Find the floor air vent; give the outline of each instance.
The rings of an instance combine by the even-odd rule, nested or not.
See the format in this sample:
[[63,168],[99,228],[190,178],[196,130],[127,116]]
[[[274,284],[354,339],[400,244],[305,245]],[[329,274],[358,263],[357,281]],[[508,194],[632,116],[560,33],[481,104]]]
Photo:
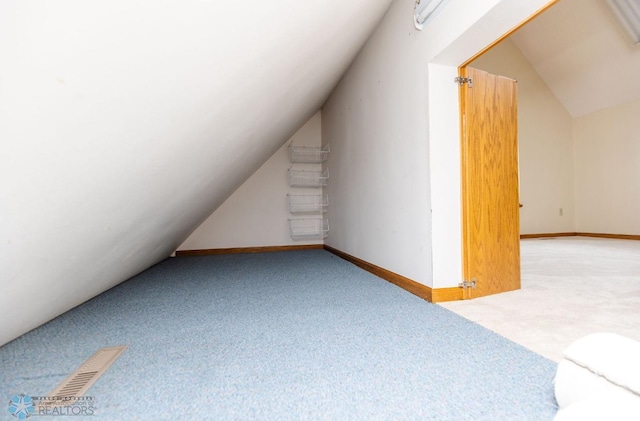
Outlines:
[[64,380],[51,392],[47,396],[55,400],[62,398],[75,397],[83,396],[86,391],[90,388],[125,350],[128,346],[117,346],[113,347],[103,348],[97,351],[75,371]]

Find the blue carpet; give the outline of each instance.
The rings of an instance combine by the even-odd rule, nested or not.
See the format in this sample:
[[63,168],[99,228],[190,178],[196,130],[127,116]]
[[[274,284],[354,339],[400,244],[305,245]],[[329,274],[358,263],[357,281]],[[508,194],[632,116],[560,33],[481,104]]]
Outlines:
[[[551,420],[557,411],[552,384],[556,364],[441,307],[426,302],[322,250],[275,253],[173,258],[165,261],[33,331],[0,348],[0,398],[7,402],[15,393],[43,396],[101,347],[129,344],[129,348],[86,394],[96,398],[96,414],[86,419],[122,420],[235,419],[285,420],[310,419],[352,420],[403,419],[440,420]],[[5,407],[0,409],[0,419],[15,419]]]

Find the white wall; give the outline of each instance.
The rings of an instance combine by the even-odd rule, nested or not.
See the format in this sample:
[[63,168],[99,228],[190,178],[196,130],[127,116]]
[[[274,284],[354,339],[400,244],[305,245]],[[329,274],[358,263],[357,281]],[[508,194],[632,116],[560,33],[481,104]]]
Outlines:
[[287,194],[319,194],[323,189],[308,189],[289,187],[287,172],[290,167],[312,170],[320,169],[320,164],[292,164],[289,159],[288,145],[321,147],[321,113],[318,112],[286,142],[246,181],[177,249],[188,250],[247,247],[301,245],[308,244],[322,244],[322,240],[308,241],[295,241],[289,236]]
[[0,171],[0,345],[113,286],[166,257],[320,108],[328,95],[386,11],[392,0],[270,0],[173,1],[118,0],[91,2],[80,0],[5,0],[0,3]]
[[427,97],[416,94],[426,91],[426,62],[420,54],[424,41],[413,27],[411,19],[415,2],[404,0],[395,2],[379,27],[323,107],[322,141],[330,142],[332,149],[327,165],[330,171],[331,181],[327,189],[331,202],[328,212],[332,227],[327,244],[352,255],[423,283],[428,283],[431,273],[429,199],[427,120]]
[[640,235],[640,101],[637,101],[592,113],[574,120],[576,227],[577,232]]
[[[510,77],[518,81],[518,122],[520,181],[520,202],[524,205],[520,212],[520,229],[522,234],[574,232],[573,161],[573,121],[570,115],[548,87],[511,39],[507,39],[474,61],[471,66],[491,73]],[[560,209],[564,210],[560,216]]]
[[[455,238],[460,231],[459,190],[459,172],[452,174],[450,166],[429,167],[432,161],[451,162],[459,159],[459,130],[457,117],[452,118],[452,104],[457,103],[457,89],[429,90],[433,78],[452,86],[455,67],[544,5],[546,1],[452,0],[423,32],[415,31],[411,19],[415,2],[411,0],[396,0],[382,22],[323,107],[323,141],[332,143],[332,153],[328,163],[332,175],[329,188],[331,232],[326,244],[427,285],[438,287],[455,286],[460,281],[461,245],[459,237],[449,240],[446,247],[440,248],[440,240],[448,235]],[[437,239],[431,229],[436,224],[439,231]],[[428,67],[433,61],[439,66]]]
[[452,82],[458,73],[456,66],[429,63],[429,98],[438,105],[429,108],[430,124],[429,130],[430,148],[430,170],[432,211],[433,287],[448,287],[454,285],[453,280],[462,280],[462,266],[461,243],[462,236],[461,217],[461,194],[460,177],[461,173],[458,86]]

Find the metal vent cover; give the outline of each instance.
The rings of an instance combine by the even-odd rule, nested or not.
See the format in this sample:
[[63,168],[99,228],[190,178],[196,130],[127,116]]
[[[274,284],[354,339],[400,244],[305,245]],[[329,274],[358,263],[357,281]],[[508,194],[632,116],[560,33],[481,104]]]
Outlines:
[[119,346],[103,348],[97,351],[77,369],[65,379],[52,391],[46,396],[52,399],[48,404],[51,405],[58,405],[64,403],[64,398],[83,396],[86,391],[96,382],[125,350],[128,346]]

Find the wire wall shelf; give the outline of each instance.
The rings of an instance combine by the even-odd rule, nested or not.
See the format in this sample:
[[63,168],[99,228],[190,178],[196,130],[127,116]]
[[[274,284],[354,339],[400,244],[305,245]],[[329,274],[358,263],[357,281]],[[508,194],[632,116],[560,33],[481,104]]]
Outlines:
[[289,219],[289,223],[290,235],[293,240],[310,240],[327,238],[329,230],[329,223],[328,219],[316,218],[298,218],[296,219]]
[[329,172],[327,168],[325,171],[312,171],[298,170],[290,168],[288,171],[289,183],[291,187],[322,187],[327,185],[327,181],[329,177]]
[[288,204],[290,213],[325,213],[328,205],[328,194],[320,195],[296,195],[288,194]]
[[296,146],[291,144],[288,146],[290,162],[295,163],[321,163],[327,160],[330,149],[328,144],[324,146],[320,147]]

